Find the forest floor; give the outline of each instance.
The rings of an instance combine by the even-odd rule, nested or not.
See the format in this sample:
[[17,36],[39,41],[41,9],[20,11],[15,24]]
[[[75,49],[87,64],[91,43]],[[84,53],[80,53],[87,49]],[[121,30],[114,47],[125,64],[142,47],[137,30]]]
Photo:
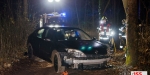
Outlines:
[[[57,73],[55,72],[52,64],[45,61],[41,61],[41,59],[35,60],[30,60],[26,57],[22,58],[24,59],[20,59],[18,62],[12,63],[14,64],[10,67],[6,69],[0,71],[0,75],[61,75],[61,73]],[[100,69],[98,70],[76,70],[68,69],[67,72],[68,70],[68,75],[130,75],[130,69],[128,68],[124,65],[125,61],[125,57],[124,56],[125,52],[123,51],[117,51],[116,54],[115,52],[111,61],[108,63],[112,65],[112,67]]]

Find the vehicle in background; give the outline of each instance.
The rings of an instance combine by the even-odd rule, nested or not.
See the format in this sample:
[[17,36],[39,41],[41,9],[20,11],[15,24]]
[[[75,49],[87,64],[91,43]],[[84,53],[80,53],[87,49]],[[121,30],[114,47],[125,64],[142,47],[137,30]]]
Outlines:
[[39,27],[50,26],[62,26],[66,25],[66,14],[64,13],[60,13],[60,14],[57,12],[52,12],[54,13],[46,14],[46,13],[40,16],[40,18]]

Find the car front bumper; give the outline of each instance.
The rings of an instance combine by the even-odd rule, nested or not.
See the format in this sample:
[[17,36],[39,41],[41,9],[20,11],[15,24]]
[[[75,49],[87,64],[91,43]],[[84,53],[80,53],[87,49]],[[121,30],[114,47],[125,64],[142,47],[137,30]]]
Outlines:
[[84,66],[89,66],[93,68],[100,68],[106,66],[107,66],[107,62],[112,58],[108,56],[99,57],[101,56],[97,57],[93,55],[94,56],[88,57],[84,57],[78,58],[80,57],[76,58],[72,58],[65,56],[64,55],[63,62],[69,65],[72,65],[72,68],[75,69],[84,68]]

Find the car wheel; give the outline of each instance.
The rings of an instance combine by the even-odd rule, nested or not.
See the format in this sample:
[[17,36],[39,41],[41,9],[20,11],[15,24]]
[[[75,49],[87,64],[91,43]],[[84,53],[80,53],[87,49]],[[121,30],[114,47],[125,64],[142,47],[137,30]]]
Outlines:
[[65,70],[65,66],[62,66],[62,64],[60,56],[58,52],[56,54],[55,52],[54,61],[53,59],[54,67],[55,71],[58,73],[64,72]]

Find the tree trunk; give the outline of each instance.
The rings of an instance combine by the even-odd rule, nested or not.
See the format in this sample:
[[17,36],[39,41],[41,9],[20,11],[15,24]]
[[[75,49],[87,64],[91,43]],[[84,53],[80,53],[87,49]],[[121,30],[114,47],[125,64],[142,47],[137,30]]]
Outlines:
[[28,7],[27,0],[24,0],[24,17],[27,18]]
[[137,64],[138,56],[137,51],[138,53],[138,46],[137,48],[138,40],[137,42],[138,37],[137,36],[138,32],[135,30],[137,30],[138,22],[138,15],[137,4],[137,0],[128,0],[128,7],[126,16],[127,20],[127,39],[126,37],[127,41],[127,52],[126,65],[129,66],[136,66]]
[[94,27],[94,17],[95,19],[94,10],[94,0],[92,0],[92,24]]

